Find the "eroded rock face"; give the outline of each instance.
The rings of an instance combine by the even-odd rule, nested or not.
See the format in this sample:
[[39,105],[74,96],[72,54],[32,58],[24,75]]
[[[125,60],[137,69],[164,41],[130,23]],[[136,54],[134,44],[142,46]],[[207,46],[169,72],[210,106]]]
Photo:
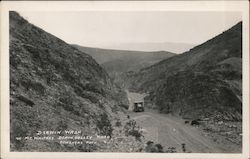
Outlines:
[[[58,145],[58,142],[42,141],[37,142],[23,141],[16,140],[16,137],[32,136],[39,130],[59,130],[72,129],[81,131],[86,134],[91,135],[98,133],[112,133],[113,120],[119,118],[118,113],[121,113],[121,106],[126,107],[127,103],[125,93],[119,88],[113,84],[108,75],[96,61],[90,56],[69,45],[56,37],[29,23],[17,13],[11,11],[10,16],[10,102],[11,150],[16,151],[65,151],[69,150],[76,151],[98,151],[98,147],[93,147],[87,150],[82,146],[74,147]],[[105,125],[101,127],[97,124],[105,117]]]

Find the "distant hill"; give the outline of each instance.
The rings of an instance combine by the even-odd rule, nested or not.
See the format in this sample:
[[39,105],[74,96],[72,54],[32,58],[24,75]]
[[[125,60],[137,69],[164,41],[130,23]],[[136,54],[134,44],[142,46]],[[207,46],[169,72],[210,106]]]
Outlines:
[[123,53],[125,54],[121,57],[111,61],[108,61],[102,64],[102,65],[109,73],[112,72],[120,72],[137,71],[145,67],[151,66],[152,65],[164,59],[174,56],[176,54],[172,53],[163,51],[151,52],[139,52],[133,51],[135,52],[131,52]]
[[[125,92],[123,91],[114,84],[104,69],[89,55],[75,48],[54,36],[31,24],[15,12],[10,11],[10,43],[9,47],[10,51],[10,144],[10,151],[71,151],[89,152],[94,151],[127,151],[126,144],[136,142],[134,138],[124,139],[119,139],[124,143],[120,148],[114,138],[111,143],[97,143],[90,146],[84,142],[78,146],[76,145],[72,146],[68,145],[60,144],[58,140],[24,140],[24,137],[28,136],[32,137],[37,136],[37,131],[63,131],[60,135],[65,136],[64,130],[73,130],[83,132],[79,135],[86,135],[95,137],[96,134],[106,136],[114,136],[115,123],[123,121],[121,117],[125,116],[123,107],[129,106]],[[16,137],[23,137],[23,140],[16,140]],[[119,136],[123,133],[121,129]],[[59,135],[54,135],[55,138]]]
[[114,50],[95,48],[85,47],[77,45],[73,45],[73,46],[86,53],[93,57],[98,63],[102,65],[116,83],[122,84],[123,82],[123,78],[122,80],[123,73],[131,71],[135,72],[145,67],[151,66],[152,65],[164,59],[174,56],[176,54],[170,52],[162,51],[149,52],[135,51],[118,50]]
[[[115,62],[116,61],[124,61],[128,62],[128,67],[131,62],[134,65],[135,62],[139,62],[138,65],[139,68],[143,68],[139,66],[141,65],[139,64],[145,63],[149,63],[149,65],[145,64],[147,66],[151,65],[152,63],[159,62],[159,60],[161,60],[175,55],[175,54],[170,52],[164,51],[156,51],[152,52],[136,51],[119,50],[105,49],[98,48],[86,47],[77,45],[73,45],[73,46],[86,53],[93,57],[98,63],[105,66]],[[133,60],[132,61],[132,62],[129,61]]]
[[145,56],[144,57],[149,55],[153,52],[135,51],[119,50],[107,49],[97,48],[81,46],[79,45],[74,44],[71,46],[73,46],[86,53],[93,57],[99,64],[101,64],[115,60],[124,58],[125,57],[133,57],[140,58],[141,55]]
[[233,27],[212,39],[182,54],[171,57],[147,68],[142,69],[136,73],[128,73],[126,81],[129,85],[130,90],[150,93],[146,100],[150,103],[156,104],[156,108],[165,113],[171,113],[180,115],[185,118],[203,118],[208,117],[226,120],[232,120],[236,121],[241,120],[242,110],[242,29],[242,24],[241,22]]
[[171,52],[179,54],[187,51],[197,45],[197,44],[182,43],[178,42],[179,43],[171,42],[157,42],[159,43],[153,42],[149,42],[145,43],[130,43],[114,44],[111,46],[105,46],[105,48],[110,48],[120,50],[125,50],[129,48],[129,50],[147,51],[157,51],[162,50]]

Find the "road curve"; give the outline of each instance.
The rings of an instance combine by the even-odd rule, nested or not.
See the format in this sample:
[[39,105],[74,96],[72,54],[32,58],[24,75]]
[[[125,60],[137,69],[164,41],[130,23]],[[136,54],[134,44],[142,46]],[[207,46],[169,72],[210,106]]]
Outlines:
[[157,143],[159,143],[165,147],[165,148],[170,147],[176,147],[177,152],[182,152],[182,144],[186,144],[186,152],[199,153],[221,153],[229,151],[222,145],[219,145],[210,138],[202,133],[201,130],[189,124],[185,124],[183,119],[178,118],[171,115],[161,114],[153,111],[149,112],[144,112],[137,113],[131,112],[130,114],[131,118],[135,120],[143,129],[145,138],[148,140],[152,140]]

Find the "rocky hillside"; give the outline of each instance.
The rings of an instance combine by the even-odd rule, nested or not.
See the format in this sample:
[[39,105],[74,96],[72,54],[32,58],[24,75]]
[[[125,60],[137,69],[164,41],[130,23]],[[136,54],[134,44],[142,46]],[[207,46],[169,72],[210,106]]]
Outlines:
[[185,118],[190,118],[194,119],[199,118],[208,118],[208,117],[226,120],[241,121],[242,105],[242,24],[241,22],[228,30],[208,41],[182,54],[169,58],[149,67],[142,69],[137,73],[132,73],[127,75],[131,90],[142,92],[146,92],[150,94],[147,98],[147,102],[155,104],[160,111],[166,113],[171,113],[180,115]]
[[[59,140],[49,140],[45,139],[37,140],[30,140],[23,137],[34,137],[38,131],[59,131],[70,130],[81,131],[81,134],[92,136],[100,135],[112,137],[118,134],[116,127],[122,126],[123,116],[125,116],[122,111],[127,105],[127,99],[124,92],[112,83],[108,75],[102,67],[90,56],[82,52],[54,36],[31,24],[20,16],[18,13],[10,11],[10,41],[9,45],[10,53],[10,111],[11,151],[131,151],[131,146],[120,148],[128,144],[132,144],[139,148],[137,143],[134,138],[119,139],[125,144],[120,146],[113,140],[106,141],[111,144],[98,143],[89,145],[85,143],[76,146],[67,144],[59,144]],[[118,132],[121,136],[123,130],[122,129]]]

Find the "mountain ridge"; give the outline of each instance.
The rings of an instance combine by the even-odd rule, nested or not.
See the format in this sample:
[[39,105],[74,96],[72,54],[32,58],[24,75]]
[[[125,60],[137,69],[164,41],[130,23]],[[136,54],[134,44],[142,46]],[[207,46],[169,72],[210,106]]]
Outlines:
[[163,51],[147,52],[139,51],[135,51],[104,49],[85,47],[84,47],[77,45],[73,46],[80,50],[87,53],[95,59],[108,73],[115,83],[122,87],[126,87],[124,84],[123,77],[126,73],[131,71],[135,72],[141,69],[142,68],[147,67],[156,63],[162,60],[176,55],[176,54],[169,52]]
[[[85,52],[91,56],[100,64],[102,64],[106,62],[114,60],[123,58],[125,55],[125,57],[131,55],[129,56],[133,56],[133,54],[140,54],[144,55],[155,54],[175,54],[170,52],[161,50],[157,51],[143,51],[131,50],[127,50],[109,49],[98,48],[92,47],[88,47],[75,44],[72,44],[73,47],[75,47],[80,50],[84,52]],[[101,54],[105,54],[103,55],[101,57]]]
[[104,48],[111,48],[123,50],[124,49],[130,50],[147,51],[156,51],[160,50],[177,53],[178,54],[180,54],[186,51],[187,51],[197,45],[198,44],[194,44],[179,42],[148,42],[142,43],[136,42],[134,43],[127,43],[117,44],[113,44],[113,46],[107,46]]

